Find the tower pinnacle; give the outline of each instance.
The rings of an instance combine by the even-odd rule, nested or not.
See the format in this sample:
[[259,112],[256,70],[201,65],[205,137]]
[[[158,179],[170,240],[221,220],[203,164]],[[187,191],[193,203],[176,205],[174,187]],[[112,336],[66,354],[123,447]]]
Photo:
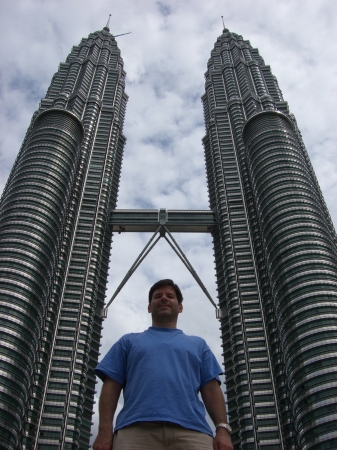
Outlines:
[[111,14],[109,14],[109,16],[106,26],[103,28],[104,30],[109,32],[110,30],[109,26],[110,22]]
[[[0,342],[0,355],[8,355],[7,360],[1,359],[1,386],[5,386],[7,403],[1,402],[0,423],[1,447],[10,450],[21,448],[33,449],[50,447],[82,449],[89,448],[91,420],[95,389],[94,369],[98,360],[100,333],[103,319],[95,312],[103,310],[110,245],[112,234],[106,232],[110,207],[115,208],[124,146],[126,139],[122,133],[125,109],[128,98],[124,91],[125,75],[122,59],[116,42],[108,31],[109,20],[104,33],[98,31],[91,33],[73,48],[66,61],[54,76],[28,131],[27,138],[8,181],[0,203],[0,242],[6,242],[6,258],[0,244],[0,309],[6,308],[6,315],[0,314],[2,338]],[[14,213],[19,215],[13,231],[6,224],[13,223]],[[10,276],[13,270],[20,274],[20,282]],[[50,402],[52,402],[53,417],[50,422]],[[15,211],[11,210],[12,202],[20,208]],[[93,264],[97,254],[103,260]],[[69,324],[71,337],[64,333]],[[30,421],[31,413],[34,418],[33,427]],[[35,171],[28,169],[31,162]],[[59,366],[61,352],[63,365]],[[44,196],[48,190],[48,201]],[[77,255],[71,261],[70,255]]]

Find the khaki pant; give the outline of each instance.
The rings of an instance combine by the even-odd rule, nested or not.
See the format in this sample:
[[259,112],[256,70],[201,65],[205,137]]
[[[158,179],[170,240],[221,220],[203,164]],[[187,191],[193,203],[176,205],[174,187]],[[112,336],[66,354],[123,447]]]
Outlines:
[[113,450],[213,450],[213,438],[209,435],[196,431],[184,428],[172,423],[166,422],[139,422],[123,428],[117,431],[114,437]]

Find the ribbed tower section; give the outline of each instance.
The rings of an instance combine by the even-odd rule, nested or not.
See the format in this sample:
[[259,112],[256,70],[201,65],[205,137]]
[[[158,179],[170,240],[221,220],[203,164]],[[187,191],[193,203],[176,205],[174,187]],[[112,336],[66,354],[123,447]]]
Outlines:
[[256,49],[241,37],[224,29],[211,54],[206,75],[206,92],[202,98],[205,116],[206,134],[203,140],[211,208],[216,211],[219,227],[214,236],[214,249],[217,275],[219,304],[224,316],[221,321],[229,416],[234,431],[233,440],[236,449],[301,450],[316,450],[337,448],[337,243],[334,229],[294,117],[290,114],[276,80]]
[[127,100],[123,62],[115,40],[107,28],[91,34],[72,50],[65,63],[61,64],[39,109],[34,115],[2,196],[0,207],[0,321],[1,325],[0,362],[1,407],[0,414],[0,449],[36,449],[51,450],[88,448],[95,387],[94,368],[98,360],[101,325],[101,312],[104,303],[112,232],[107,227],[109,209],[115,208],[125,139],[122,131]]

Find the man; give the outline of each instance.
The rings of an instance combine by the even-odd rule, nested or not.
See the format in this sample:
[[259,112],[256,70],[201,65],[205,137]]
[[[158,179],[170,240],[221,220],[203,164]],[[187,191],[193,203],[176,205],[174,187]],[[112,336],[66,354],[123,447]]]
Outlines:
[[[181,290],[173,281],[167,279],[156,282],[150,289],[148,311],[152,316],[152,327],[142,333],[127,334],[115,343],[94,371],[104,381],[99,403],[99,433],[93,445],[93,450],[183,450],[233,450],[230,436],[231,428],[227,423],[225,403],[220,387],[219,375],[223,372],[203,338],[187,336],[180,330],[176,328],[178,316],[183,310]],[[113,418],[122,388],[124,396],[124,407],[118,415],[114,435],[112,427]],[[206,421],[204,404],[216,427],[215,437]],[[204,403],[200,401],[198,395],[199,390]]]

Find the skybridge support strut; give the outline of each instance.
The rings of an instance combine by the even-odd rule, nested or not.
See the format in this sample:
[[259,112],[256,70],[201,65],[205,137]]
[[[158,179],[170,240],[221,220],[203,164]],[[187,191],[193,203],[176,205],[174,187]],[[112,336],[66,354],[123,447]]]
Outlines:
[[222,316],[221,311],[217,306],[203,283],[186,256],[172,235],[170,231],[187,232],[213,232],[216,226],[216,219],[213,211],[182,211],[161,209],[159,210],[115,210],[111,212],[110,219],[110,224],[113,231],[123,232],[138,231],[151,231],[155,230],[153,235],[142,251],[138,256],[102,312],[101,314],[103,318],[107,317],[107,309],[122,289],[126,283],[135,271],[161,238],[164,237],[174,251],[194,278],[204,293],[216,310],[216,316],[219,320]]

